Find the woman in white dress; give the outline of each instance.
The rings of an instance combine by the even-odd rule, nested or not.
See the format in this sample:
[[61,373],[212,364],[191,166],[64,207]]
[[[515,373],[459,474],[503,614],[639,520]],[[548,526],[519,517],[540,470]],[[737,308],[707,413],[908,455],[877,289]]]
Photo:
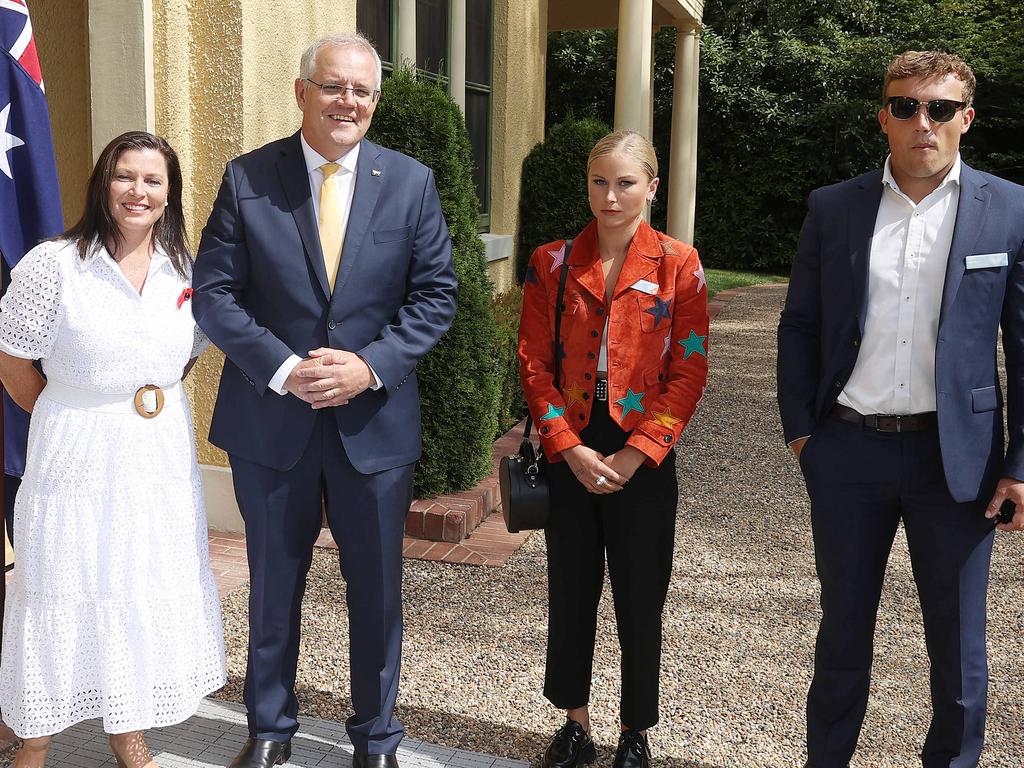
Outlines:
[[[187,249],[181,200],[182,178],[176,154],[162,138],[134,131],[116,138],[104,149],[89,180],[84,217],[63,236],[36,246],[12,272],[12,282],[0,305],[0,376],[9,393],[31,416],[26,469],[14,511],[19,563],[9,590],[0,667],[0,712],[24,744],[15,759],[15,768],[40,768],[44,763],[51,736],[82,720],[101,717],[119,766],[133,768],[153,764],[142,734],[145,729],[179,723],[194,714],[202,698],[222,686],[226,675],[218,594],[209,566],[204,504],[194,445],[192,418],[181,380],[205,344],[191,313],[191,257]],[[32,364],[39,359],[45,379]]]

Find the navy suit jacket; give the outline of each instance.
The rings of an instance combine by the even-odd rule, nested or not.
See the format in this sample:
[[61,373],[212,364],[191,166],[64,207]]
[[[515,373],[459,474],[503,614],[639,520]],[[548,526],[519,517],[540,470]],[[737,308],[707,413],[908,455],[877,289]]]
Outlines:
[[[1024,480],[1024,199],[1024,187],[962,165],[958,209],[944,283],[935,354],[935,381],[940,443],[945,477],[954,500],[965,502],[990,494],[1000,475]],[[858,355],[865,322],[871,238],[883,190],[880,170],[811,193],[778,332],[778,398],[786,442],[811,434],[836,401],[851,374]],[[1001,324],[1006,361],[1008,447],[1004,455],[1003,396],[997,371],[997,340]],[[968,255],[1006,253],[1008,266],[967,269]]]
[[383,383],[381,389],[364,391],[345,405],[333,409],[339,433],[350,462],[364,474],[409,464],[420,458],[420,415],[415,366],[435,344],[454,318],[457,291],[449,235],[431,171],[414,159],[363,140],[358,158],[355,188],[335,290],[329,289],[300,140],[298,132],[230,161],[202,238],[195,263],[193,309],[198,324],[226,355],[209,440],[230,454],[281,471],[295,465],[309,442],[316,415],[310,405],[289,394],[282,396],[267,388],[270,380],[291,353],[305,358],[310,350],[325,346],[357,353],[370,364]]

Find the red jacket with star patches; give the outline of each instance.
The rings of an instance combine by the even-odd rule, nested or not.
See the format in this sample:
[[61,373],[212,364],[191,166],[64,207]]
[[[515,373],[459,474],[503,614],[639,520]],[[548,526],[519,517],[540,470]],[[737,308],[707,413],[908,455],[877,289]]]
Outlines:
[[692,246],[669,238],[642,221],[630,245],[609,308],[594,221],[573,241],[562,308],[561,341],[563,352],[560,389],[554,388],[554,335],[555,307],[565,240],[542,245],[532,254],[524,286],[524,299],[518,346],[521,381],[546,456],[551,461],[561,461],[560,452],[582,443],[579,434],[589,421],[603,328],[608,317],[608,403],[611,416],[629,436],[627,443],[645,453],[649,465],[659,465],[677,441],[696,408],[707,380],[707,290],[698,254]]

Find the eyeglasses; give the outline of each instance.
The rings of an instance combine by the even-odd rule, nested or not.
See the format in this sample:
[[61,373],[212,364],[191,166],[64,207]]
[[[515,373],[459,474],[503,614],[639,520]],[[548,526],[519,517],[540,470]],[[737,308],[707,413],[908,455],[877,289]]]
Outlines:
[[911,120],[917,115],[922,104],[926,107],[926,113],[930,121],[940,123],[948,122],[955,116],[956,112],[966,106],[966,102],[946,99],[936,99],[924,102],[909,97],[899,96],[894,96],[887,99],[889,113],[897,120]]
[[381,93],[377,90],[371,90],[361,87],[351,87],[338,84],[325,84],[319,83],[309,78],[305,78],[306,82],[316,86],[320,89],[322,95],[327,98],[333,100],[343,100],[348,92],[350,92],[357,103],[365,104]]

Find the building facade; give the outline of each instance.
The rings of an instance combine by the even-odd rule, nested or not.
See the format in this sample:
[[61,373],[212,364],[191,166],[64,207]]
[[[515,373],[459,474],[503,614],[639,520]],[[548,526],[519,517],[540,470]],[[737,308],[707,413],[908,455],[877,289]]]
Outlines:
[[[95,158],[110,139],[129,129],[146,129],[166,137],[179,154],[185,180],[184,201],[189,234],[195,245],[213,203],[226,160],[298,129],[301,116],[292,94],[301,52],[311,39],[331,31],[361,30],[376,43],[388,73],[398,66],[415,66],[422,76],[439,80],[464,111],[475,163],[474,179],[480,203],[479,230],[486,247],[489,273],[498,291],[511,286],[522,160],[544,135],[546,39],[550,30],[577,28],[618,28],[619,38],[615,125],[651,135],[653,108],[653,32],[668,24],[678,28],[672,147],[672,175],[669,193],[669,233],[687,240],[692,237],[696,161],[697,41],[703,0],[274,0],[30,0],[29,6],[47,88],[66,220],[72,223],[80,214],[86,181]],[[206,441],[222,358],[215,348],[205,353],[188,381],[213,528],[239,529],[226,457]]]

